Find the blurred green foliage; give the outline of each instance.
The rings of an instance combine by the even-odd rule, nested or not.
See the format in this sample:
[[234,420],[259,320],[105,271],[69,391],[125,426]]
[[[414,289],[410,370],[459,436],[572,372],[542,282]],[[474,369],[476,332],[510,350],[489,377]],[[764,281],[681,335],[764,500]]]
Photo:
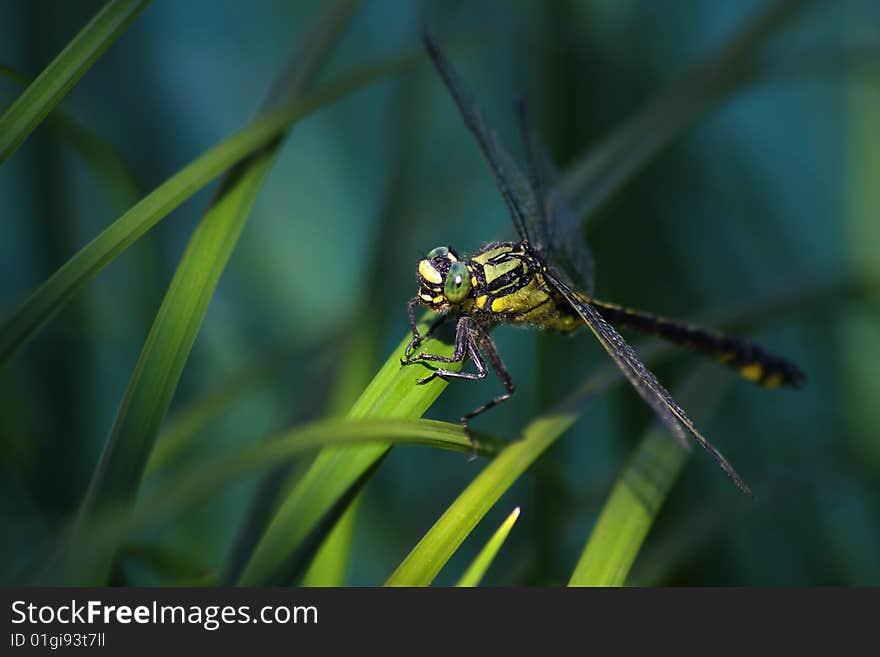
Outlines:
[[[692,458],[663,506],[627,581],[640,584],[880,584],[880,365],[878,175],[880,11],[874,2],[811,3],[766,45],[771,74],[725,97],[600,211],[587,234],[597,262],[597,292],[605,298],[680,318],[753,307],[769,295],[782,300],[770,319],[753,321],[753,337],[802,365],[809,383],[798,392],[760,390],[738,380],[726,381],[699,424],[751,484],[759,501],[743,500],[707,458]],[[487,171],[432,69],[423,65],[358,92],[310,116],[283,141],[209,307],[157,441],[141,496],[302,421],[345,413],[408,329],[405,304],[415,289],[414,263],[430,247],[448,243],[465,252],[513,232]],[[72,255],[143,195],[253,117],[276,77],[326,3],[273,0],[172,2],[155,0],[86,73],[60,106],[0,168],[0,317],[8,314]],[[494,124],[514,142],[512,98],[524,91],[557,163],[564,169],[717,48],[765,2],[551,2],[407,3],[365,0],[319,76],[325,82],[361,64],[412,52],[423,23],[440,37]],[[0,371],[0,582],[28,581],[72,520],[85,494],[143,345],[190,235],[217,187],[196,194],[101,273]],[[514,506],[523,512],[481,583],[558,585],[568,582],[612,484],[653,422],[649,411],[621,385],[593,400],[583,415],[493,507],[434,582],[453,585]],[[264,475],[241,478],[218,495],[129,535],[116,560],[114,584],[216,583],[241,570],[274,505],[301,477],[309,458]],[[451,452],[401,445],[388,454],[365,486],[329,560],[345,560],[345,583],[382,583],[484,466]],[[519,388],[515,401],[476,422],[477,429],[511,439],[596,369],[606,366],[606,356],[587,334],[569,339],[501,328],[496,338]],[[35,78],[103,4],[96,1],[13,0],[0,5],[0,64]],[[449,386],[427,416],[451,421],[499,388],[493,381]],[[661,361],[657,375],[672,386],[692,369],[694,357],[679,354]],[[0,101],[6,106],[22,93],[18,82],[0,77]],[[100,148],[82,149],[83,129]]]

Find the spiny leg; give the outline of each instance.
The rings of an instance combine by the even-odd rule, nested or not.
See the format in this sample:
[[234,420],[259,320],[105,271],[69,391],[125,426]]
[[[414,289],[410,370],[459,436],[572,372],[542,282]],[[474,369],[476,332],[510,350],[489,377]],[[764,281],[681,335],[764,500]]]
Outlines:
[[491,366],[507,390],[505,394],[500,395],[463,416],[460,421],[463,428],[471,442],[474,451],[472,458],[476,458],[476,444],[469,428],[469,420],[487,411],[512,397],[517,388],[499,355],[495,344],[491,337],[478,328],[479,348],[471,339],[471,356],[480,371],[482,369],[482,376],[474,378],[484,378],[486,374],[486,368],[478,350],[481,348],[487,357]]
[[408,360],[411,354],[411,349],[421,343],[422,337],[419,333],[415,318],[415,306],[419,305],[421,300],[417,295],[408,301],[408,317],[412,332],[413,337],[406,349],[405,355]]
[[[468,420],[481,414],[508,399],[515,393],[516,387],[506,367],[498,354],[496,345],[489,335],[481,332],[479,335],[479,346],[487,357],[491,366],[499,378],[506,389],[507,393],[496,397],[483,405],[465,415],[462,419],[462,423],[466,424]],[[475,344],[472,350],[479,354]],[[482,368],[486,369],[484,363]]]
[[[488,370],[478,348],[475,343],[472,335],[468,334],[467,341],[467,349],[472,361],[477,369],[477,373],[459,372],[438,368],[429,376],[417,381],[418,384],[424,384],[436,377],[447,379],[454,378],[472,380],[481,380],[486,378]],[[477,455],[477,449],[476,442],[468,426],[468,419],[474,415],[486,410],[497,402],[496,400],[479,408],[475,411],[463,416],[460,420],[462,427],[470,442],[472,449],[470,460],[474,460]]]
[[415,318],[415,306],[421,303],[420,297],[415,297],[408,302],[408,314],[413,336],[405,350],[404,356],[401,360],[401,364],[409,364],[417,360],[412,357],[414,350],[433,336],[434,332],[447,322],[450,317],[448,313],[441,315],[434,320],[423,337],[419,332]]
[[[462,362],[465,358],[468,351],[468,345],[470,340],[469,335],[470,331],[468,317],[462,316],[457,320],[453,357],[447,357],[424,352],[420,353],[414,357],[400,361],[404,365],[408,365],[426,361],[449,363],[453,363]],[[431,380],[437,372],[444,371],[438,369],[430,376],[417,381],[418,384],[424,384]]]

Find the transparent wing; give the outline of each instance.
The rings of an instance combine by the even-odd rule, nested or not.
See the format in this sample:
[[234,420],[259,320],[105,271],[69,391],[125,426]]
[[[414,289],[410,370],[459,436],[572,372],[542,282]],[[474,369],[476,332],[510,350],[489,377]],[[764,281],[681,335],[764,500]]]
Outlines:
[[527,158],[529,177],[524,175],[495,132],[488,127],[479,106],[433,38],[425,32],[423,39],[425,47],[454,100],[466,126],[475,138],[507,207],[520,239],[528,241],[545,260],[558,266],[578,287],[589,295],[593,294],[594,270],[592,257],[578,230],[579,224],[557,185],[558,174],[539,137],[527,119],[524,102],[520,102],[520,120],[523,143]]
[[498,189],[506,204],[517,231],[521,239],[537,245],[540,237],[529,230],[538,211],[537,197],[529,187],[528,182],[494,132],[489,129],[479,107],[462,81],[433,38],[427,33],[423,33],[423,42],[430,57],[453,98],[468,129],[477,141],[482,155],[493,175]]
[[634,351],[619,334],[583,296],[577,293],[555,273],[550,273],[551,281],[582,318],[634,388],[676,438],[685,445],[689,444],[688,435],[696,441],[718,464],[738,488],[748,495],[752,494],[749,488],[726,459],[697,429],[693,423],[668,392],[642,362]]
[[532,188],[539,201],[539,210],[532,231],[539,236],[539,248],[546,259],[564,271],[569,279],[582,291],[591,296],[594,291],[594,264],[591,252],[587,246],[580,231],[580,223],[558,185],[559,175],[545,146],[531,120],[524,99],[520,99],[518,106],[519,125]]

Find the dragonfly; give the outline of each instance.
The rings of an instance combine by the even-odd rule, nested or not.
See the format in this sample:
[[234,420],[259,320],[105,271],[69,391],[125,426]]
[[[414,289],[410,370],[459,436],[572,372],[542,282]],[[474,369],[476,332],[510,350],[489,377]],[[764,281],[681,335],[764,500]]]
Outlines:
[[[806,376],[795,364],[768,351],[752,341],[603,301],[594,296],[594,263],[589,249],[579,234],[579,224],[556,182],[559,175],[531,122],[524,99],[517,101],[517,118],[526,168],[523,172],[487,122],[469,90],[430,34],[421,36],[427,53],[449,92],[490,171],[520,240],[488,243],[470,256],[461,255],[449,245],[433,248],[417,263],[418,294],[407,303],[412,336],[401,360],[402,365],[422,364],[432,368],[431,374],[417,381],[421,386],[437,378],[474,380],[485,379],[491,366],[506,391],[461,417],[461,425],[474,446],[469,421],[512,397],[517,389],[490,334],[498,324],[528,325],[550,332],[571,333],[586,325],[634,389],[681,445],[689,447],[694,441],[708,453],[739,489],[750,496],[752,491],[720,451],[712,445],[619,333],[618,328],[656,336],[736,370],[743,378],[767,388],[801,386]],[[418,350],[441,325],[455,321],[454,349],[451,358]],[[415,317],[415,308],[423,305],[438,315],[424,336],[420,334]],[[477,371],[473,372],[443,368],[443,364],[465,363],[469,358]]]

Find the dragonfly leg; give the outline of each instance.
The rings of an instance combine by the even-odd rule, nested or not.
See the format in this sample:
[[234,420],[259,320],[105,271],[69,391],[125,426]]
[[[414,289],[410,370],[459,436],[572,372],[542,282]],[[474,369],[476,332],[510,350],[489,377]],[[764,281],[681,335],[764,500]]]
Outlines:
[[[507,392],[494,398],[488,402],[468,413],[461,418],[460,422],[471,443],[473,450],[472,459],[476,457],[476,444],[469,427],[469,420],[487,411],[512,397],[516,390],[516,386],[498,353],[495,343],[489,335],[481,331],[479,335],[479,344],[489,361],[490,365],[503,384]],[[483,370],[481,378],[486,376],[486,367],[480,356],[478,346],[472,342],[472,357],[479,370]]]
[[[458,319],[456,326],[456,331],[453,356],[449,357],[443,356],[423,352],[402,362],[403,365],[407,365],[427,361],[447,363],[454,363],[461,362],[465,359],[468,352],[468,344],[470,340],[470,330],[468,317],[463,316]],[[417,383],[423,384],[432,379],[435,374],[442,370],[436,370],[433,374],[425,379],[420,379]],[[429,333],[436,328],[432,327]]]
[[415,318],[415,306],[419,305],[421,299],[417,296],[409,300],[408,305],[408,316],[413,336],[406,348],[404,356],[401,360],[402,364],[406,360],[410,360],[413,352],[421,343],[423,339],[419,332]]
[[[418,380],[417,384],[423,385],[436,378],[450,379],[455,378],[473,380],[480,380],[485,378],[488,371],[481,355],[471,335],[465,333],[462,348],[463,348],[462,357],[458,359],[445,359],[441,362],[459,362],[465,360],[464,351],[465,349],[473,361],[477,369],[477,373],[454,371],[441,368],[436,369],[428,376]],[[439,360],[444,357],[435,357]]]
[[414,311],[414,307],[420,303],[420,299],[417,297],[410,300],[408,305],[410,326],[411,325],[413,337],[405,349],[404,356],[401,360],[401,364],[409,364],[418,360],[420,357],[413,357],[414,351],[425,342],[431,339],[436,330],[446,323],[450,317],[448,313],[441,315],[434,320],[424,336],[420,335],[415,319]]

